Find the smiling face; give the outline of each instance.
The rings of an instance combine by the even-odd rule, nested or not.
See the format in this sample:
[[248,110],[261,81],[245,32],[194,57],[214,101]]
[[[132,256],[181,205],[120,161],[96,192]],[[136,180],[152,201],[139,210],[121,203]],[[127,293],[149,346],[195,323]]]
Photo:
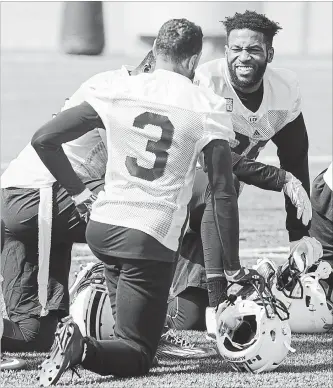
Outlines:
[[226,56],[232,84],[235,88],[244,92],[250,93],[257,90],[260,85],[268,63],[272,61],[274,53],[273,49],[265,40],[263,33],[246,29],[235,29],[230,32],[228,39],[228,44],[226,47]]

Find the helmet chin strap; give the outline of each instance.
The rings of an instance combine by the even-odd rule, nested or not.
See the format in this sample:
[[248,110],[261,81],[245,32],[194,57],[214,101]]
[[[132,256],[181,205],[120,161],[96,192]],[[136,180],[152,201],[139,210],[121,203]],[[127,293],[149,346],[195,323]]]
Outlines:
[[290,352],[295,353],[296,351],[296,349],[291,347],[287,342],[288,341],[285,341],[283,342],[286,347]]

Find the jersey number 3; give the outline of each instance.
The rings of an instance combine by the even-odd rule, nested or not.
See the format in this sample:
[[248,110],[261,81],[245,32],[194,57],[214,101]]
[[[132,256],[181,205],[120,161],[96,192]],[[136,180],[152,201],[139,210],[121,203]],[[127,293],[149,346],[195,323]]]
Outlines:
[[174,127],[167,116],[157,114],[149,112],[145,112],[135,118],[133,126],[143,129],[146,125],[152,125],[160,127],[162,129],[161,138],[157,141],[148,140],[146,148],[146,151],[156,155],[156,159],[152,168],[147,168],[143,167],[138,164],[137,158],[128,156],[127,155],[125,163],[128,171],[131,175],[148,181],[153,181],[159,178],[163,175],[169,155],[167,152],[171,146],[174,133]]

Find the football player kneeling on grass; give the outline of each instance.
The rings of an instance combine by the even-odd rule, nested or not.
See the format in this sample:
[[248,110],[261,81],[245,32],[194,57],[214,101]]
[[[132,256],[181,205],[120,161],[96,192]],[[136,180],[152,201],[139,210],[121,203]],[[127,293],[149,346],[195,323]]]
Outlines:
[[[2,195],[1,212],[6,224],[2,223],[2,234],[1,243],[5,245],[1,263],[1,271],[4,276],[4,297],[8,316],[4,320],[4,333],[1,343],[2,351],[47,351],[51,346],[58,320],[67,315],[69,310],[68,280],[73,242],[85,242],[85,215],[80,217],[80,208],[85,209],[85,201],[78,203],[80,197],[73,200],[66,190],[59,184],[45,167],[30,144],[14,159],[1,177]],[[63,149],[75,171],[93,193],[87,200],[93,199],[104,186],[104,178],[107,160],[105,130],[96,128],[81,137],[63,145]],[[125,65],[120,69],[97,74],[82,84],[78,90],[67,100],[61,111],[67,110],[82,103],[87,89],[102,86],[110,86],[115,79],[125,78],[154,70],[155,60],[151,50],[136,69]],[[168,352],[174,350],[178,357],[190,353],[197,356],[205,354],[206,349],[194,347],[165,328],[160,345],[160,351],[167,347]],[[43,265],[49,271],[40,271]],[[40,220],[48,221],[41,226]],[[48,246],[51,252],[48,256]],[[45,232],[40,235],[39,230]]]
[[[104,274],[104,267],[102,263],[89,263],[83,267],[77,275],[76,280],[70,289],[70,296],[71,300],[70,309],[70,314],[78,325],[83,336],[90,336],[99,340],[108,340],[114,338],[114,327],[116,319],[115,311],[116,313],[115,303],[111,304]],[[166,324],[166,328],[163,333],[158,347],[155,359],[156,362],[169,359],[191,359],[208,357],[216,354],[215,347],[202,347],[190,343],[180,336],[174,330],[169,329]],[[115,267],[113,271],[113,280],[118,283],[120,271]]]
[[[239,274],[240,266],[238,250],[239,236],[237,199],[232,176],[232,159],[229,143],[230,137],[234,137],[225,101],[206,88],[193,85],[192,81],[202,50],[202,29],[185,19],[174,19],[165,23],[160,30],[155,43],[156,67],[152,74],[143,74],[115,82],[112,86],[88,90],[85,103],[62,113],[38,130],[32,140],[33,147],[52,174],[71,196],[87,204],[92,195],[76,174],[62,150],[61,143],[79,137],[97,127],[105,129],[107,136],[108,160],[105,178],[105,187],[93,204],[86,232],[87,241],[92,251],[104,264],[104,272],[110,296],[116,294],[116,306],[115,339],[108,341],[99,341],[91,337],[83,337],[78,326],[70,317],[59,324],[51,353],[41,366],[40,383],[44,386],[55,384],[66,370],[80,365],[101,375],[111,375],[122,377],[146,375],[152,365],[163,330],[167,308],[167,301],[182,232],[187,220],[187,207],[191,197],[196,165],[202,150],[214,201],[212,218],[225,250],[218,260],[223,260],[229,275]],[[112,280],[112,269],[115,265],[121,269],[117,285]],[[252,274],[244,273],[238,280],[251,281]],[[222,218],[223,214],[229,214],[228,223]]]

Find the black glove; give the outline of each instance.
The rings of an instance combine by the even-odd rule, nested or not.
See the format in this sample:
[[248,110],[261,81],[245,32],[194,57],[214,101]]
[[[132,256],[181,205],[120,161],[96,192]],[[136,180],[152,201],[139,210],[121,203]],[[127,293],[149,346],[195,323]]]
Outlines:
[[241,267],[241,269],[233,275],[229,275],[225,272],[226,279],[230,282],[232,283],[236,283],[243,286],[247,284],[256,284],[259,286],[259,290],[261,293],[264,291],[265,285],[265,280],[263,276],[259,274],[256,270],[252,269],[247,269],[243,267]]
[[81,218],[87,223],[88,223],[90,216],[92,208],[92,204],[94,203],[97,198],[97,196],[92,192],[88,189],[85,189],[82,193],[77,196],[73,197],[72,198],[76,206],[78,212]]

